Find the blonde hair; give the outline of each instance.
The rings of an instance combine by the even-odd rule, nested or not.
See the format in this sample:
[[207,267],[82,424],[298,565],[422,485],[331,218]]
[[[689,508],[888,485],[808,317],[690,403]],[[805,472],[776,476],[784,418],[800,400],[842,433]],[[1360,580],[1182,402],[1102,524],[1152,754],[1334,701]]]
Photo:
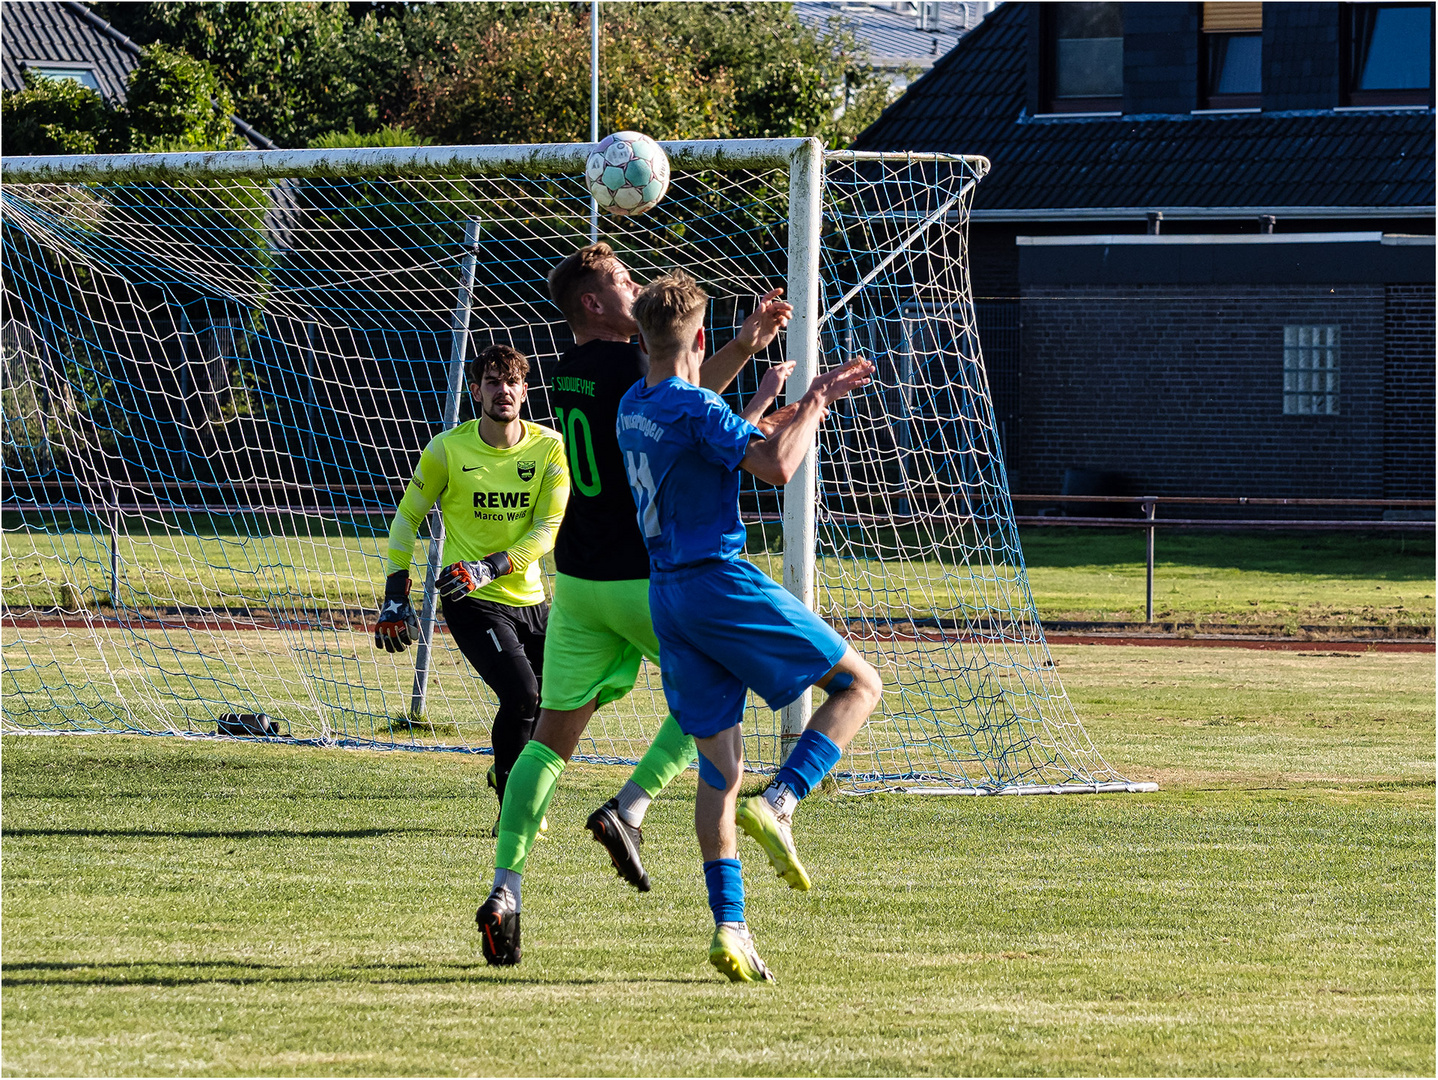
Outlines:
[[599,242],[579,249],[565,258],[550,271],[547,279],[551,300],[560,310],[572,328],[585,320],[581,299],[585,292],[594,291],[600,275],[611,270],[618,262],[615,252],[606,242]]
[[656,279],[642,289],[634,303],[633,316],[640,328],[651,353],[673,353],[689,345],[702,323],[709,296],[692,277],[678,269]]

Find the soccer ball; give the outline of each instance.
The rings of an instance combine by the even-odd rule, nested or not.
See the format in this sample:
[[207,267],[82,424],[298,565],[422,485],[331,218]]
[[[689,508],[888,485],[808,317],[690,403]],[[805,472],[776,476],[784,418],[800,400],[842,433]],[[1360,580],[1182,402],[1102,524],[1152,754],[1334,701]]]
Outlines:
[[629,131],[621,131],[608,136],[599,143],[596,151],[590,155],[586,168],[586,181],[599,206],[611,214],[619,216],[636,215],[650,210],[664,197],[669,181],[670,169],[668,159],[661,147],[649,136]]

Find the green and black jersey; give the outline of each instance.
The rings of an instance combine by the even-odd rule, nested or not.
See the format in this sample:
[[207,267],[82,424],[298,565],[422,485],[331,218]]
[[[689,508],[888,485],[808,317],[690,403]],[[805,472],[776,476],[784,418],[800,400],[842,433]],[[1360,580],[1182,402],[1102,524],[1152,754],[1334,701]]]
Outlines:
[[618,406],[623,394],[645,374],[642,358],[636,344],[594,340],[567,350],[555,370],[549,393],[567,450],[572,487],[570,500],[555,546],[555,566],[558,573],[593,581],[648,579],[650,561],[637,523],[636,512],[616,434]]
[[552,429],[524,420],[524,438],[511,448],[489,446],[479,435],[479,420],[472,420],[436,436],[422,452],[413,478],[407,487],[391,527],[388,550],[390,572],[409,568],[417,533],[429,509],[438,501],[445,525],[442,564],[480,559],[497,551],[508,551],[513,570],[476,591],[471,596],[514,606],[528,606],[544,601],[539,559],[552,549],[571,489],[560,435]]

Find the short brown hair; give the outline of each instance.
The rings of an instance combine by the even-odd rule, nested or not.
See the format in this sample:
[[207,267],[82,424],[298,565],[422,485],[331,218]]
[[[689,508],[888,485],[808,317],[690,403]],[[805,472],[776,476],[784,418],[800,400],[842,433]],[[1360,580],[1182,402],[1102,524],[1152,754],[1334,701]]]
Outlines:
[[633,315],[651,352],[669,353],[687,346],[702,323],[709,296],[693,278],[681,270],[676,270],[656,279],[642,289],[634,303]]
[[583,319],[582,295],[596,287],[598,277],[618,261],[614,251],[607,243],[601,241],[579,249],[556,265],[547,276],[550,297],[572,327]]
[[506,381],[516,376],[522,381],[526,381],[530,368],[527,358],[517,350],[510,346],[501,344],[491,344],[479,352],[468,364],[468,375],[470,384],[479,384],[488,370],[493,369]]

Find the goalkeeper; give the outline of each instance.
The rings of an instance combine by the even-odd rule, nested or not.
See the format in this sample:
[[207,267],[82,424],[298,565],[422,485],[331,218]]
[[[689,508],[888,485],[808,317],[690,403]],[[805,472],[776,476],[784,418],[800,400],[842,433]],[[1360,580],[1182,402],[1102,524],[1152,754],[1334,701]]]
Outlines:
[[466,376],[480,416],[438,435],[424,449],[392,522],[388,546],[389,572],[375,632],[375,646],[400,652],[418,637],[418,624],[409,600],[409,569],[418,528],[437,500],[443,516],[445,568],[436,581],[445,620],[459,649],[500,701],[492,722],[493,780],[502,806],[509,772],[532,733],[537,718],[548,611],[541,583],[540,557],[551,550],[570,492],[561,439],[555,431],[519,418],[527,393],[528,361],[516,349],[491,344],[472,360]]
[[[520,962],[520,884],[528,853],[559,778],[596,709],[631,692],[643,658],[657,664],[659,648],[649,617],[649,558],[638,525],[615,429],[619,400],[646,371],[645,357],[631,340],[638,330],[631,311],[638,287],[608,244],[596,243],[563,259],[549,274],[550,297],[568,322],[576,344],[562,356],[550,382],[551,401],[564,433],[574,491],[556,544],[553,610],[545,661],[543,707],[534,737],[518,759],[499,825],[494,889],[476,914],[486,959],[494,965]],[[642,892],[651,886],[640,858],[641,824],[650,801],[695,759],[695,745],[670,716],[664,720],[650,747],[618,794],[590,815],[585,826],[606,849],[619,875]],[[774,289],[764,296],[733,340],[702,364],[703,385],[721,392],[754,354],[768,345],[786,324],[792,309]]]

